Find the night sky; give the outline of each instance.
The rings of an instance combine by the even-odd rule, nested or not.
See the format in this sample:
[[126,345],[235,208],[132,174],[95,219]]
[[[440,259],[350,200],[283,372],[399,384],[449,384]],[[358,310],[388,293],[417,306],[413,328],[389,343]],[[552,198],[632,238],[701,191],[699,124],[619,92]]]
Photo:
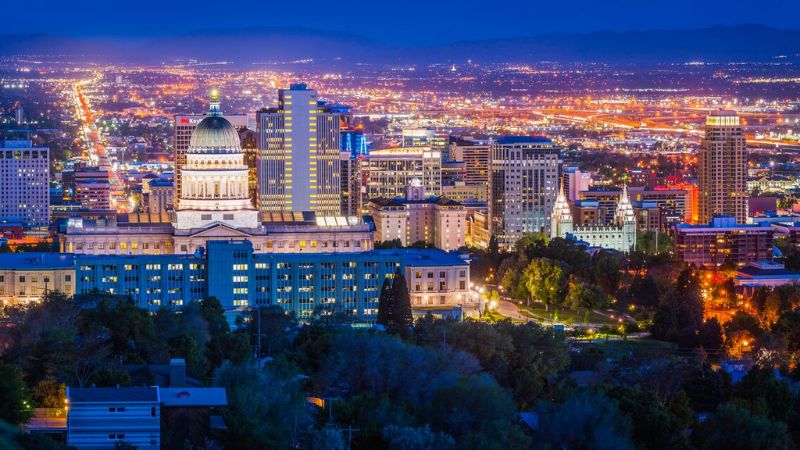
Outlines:
[[345,31],[391,45],[432,45],[455,41],[528,36],[557,31],[573,32],[607,30],[614,31],[693,28],[713,25],[760,24],[783,28],[799,28],[800,1],[796,0],[682,0],[660,1],[632,0],[519,0],[515,1],[459,0],[406,0],[402,1],[352,0],[333,2],[329,0],[279,1],[275,0],[213,1],[142,0],[117,2],[106,0],[46,0],[35,2],[11,0],[3,2],[2,11],[5,18],[0,33],[44,33],[75,36],[130,36],[143,37],[185,33],[209,28],[266,27],[300,27],[330,31]]

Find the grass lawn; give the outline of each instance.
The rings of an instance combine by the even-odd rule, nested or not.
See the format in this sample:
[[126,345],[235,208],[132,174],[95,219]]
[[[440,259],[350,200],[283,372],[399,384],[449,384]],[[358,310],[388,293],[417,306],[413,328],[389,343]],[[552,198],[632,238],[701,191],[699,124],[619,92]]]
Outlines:
[[683,352],[678,349],[676,344],[668,342],[656,340],[648,337],[644,338],[628,337],[627,340],[616,339],[610,340],[606,340],[602,338],[595,339],[590,342],[583,341],[582,345],[599,348],[609,357],[614,358],[619,358],[625,356],[662,356],[666,354],[671,355],[683,355]]
[[[590,311],[587,317],[584,311],[577,312],[569,309],[560,309],[556,312],[555,310],[546,311],[544,306],[536,305],[531,307],[520,305],[519,307],[520,313],[528,317],[541,319],[546,322],[552,322],[557,315],[557,322],[566,324],[566,325],[587,323],[601,325],[613,325],[618,323],[616,320]],[[583,321],[586,316],[586,322]]]
[[[480,320],[482,320],[493,323],[496,322],[507,319],[509,318],[493,310],[489,310],[484,313]],[[514,318],[510,318],[513,323],[522,323],[525,321],[518,319]]]

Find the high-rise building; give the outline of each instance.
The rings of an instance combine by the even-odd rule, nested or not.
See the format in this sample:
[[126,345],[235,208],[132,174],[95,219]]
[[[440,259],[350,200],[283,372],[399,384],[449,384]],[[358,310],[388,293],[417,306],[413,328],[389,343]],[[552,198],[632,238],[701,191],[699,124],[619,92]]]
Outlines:
[[0,219],[19,222],[28,230],[46,230],[49,224],[49,148],[33,147],[30,140],[7,140],[0,150]]
[[562,170],[561,181],[567,200],[572,202],[579,199],[581,192],[589,189],[592,182],[591,173],[582,171],[577,167],[564,167]]
[[360,158],[354,157],[350,151],[342,151],[340,153],[341,206],[340,206],[342,216],[360,216],[360,189],[361,183],[359,179],[359,172]]
[[490,163],[490,198],[489,205],[490,231],[502,248],[510,248],[526,233],[550,230],[550,215],[558,194],[560,150],[550,139],[543,137],[517,136],[506,136],[496,141],[492,149]]
[[[174,208],[178,209],[181,193],[181,181],[182,167],[186,162],[186,158],[185,154],[189,147],[191,136],[198,123],[206,117],[205,115],[176,115],[174,119],[173,152],[174,150],[174,184],[175,188],[174,197]],[[231,114],[224,117],[238,130],[245,129],[248,124],[248,120],[247,115],[241,114]]]
[[424,188],[427,194],[437,197],[441,195],[442,177],[442,161],[441,152],[424,147],[398,148],[373,150],[367,156],[363,156],[359,166],[361,181],[362,209],[366,208],[366,202],[370,199],[379,197],[392,198],[405,196],[407,187],[418,180]]
[[305,84],[292,84],[290,89],[279,89],[279,104],[277,108],[263,109],[257,113],[259,139],[258,172],[259,183],[258,206],[262,214],[283,211],[313,211],[319,216],[339,216],[341,211],[340,148],[340,107],[329,107],[318,100],[316,90],[308,89]]
[[250,200],[253,207],[257,207],[257,195],[258,189],[257,166],[258,142],[258,134],[255,130],[245,129],[238,129],[241,144],[245,159],[245,163],[248,168],[248,188]]
[[709,115],[706,120],[705,137],[702,142],[699,154],[699,219],[701,223],[709,223],[714,216],[721,215],[734,216],[738,223],[745,223],[747,216],[747,151],[745,137],[739,118],[735,111],[725,111],[721,110]]
[[450,156],[453,161],[462,162],[465,164],[465,171],[463,180],[466,186],[483,186],[488,187],[489,181],[489,164],[490,154],[492,146],[491,141],[478,141],[458,140],[450,144]]

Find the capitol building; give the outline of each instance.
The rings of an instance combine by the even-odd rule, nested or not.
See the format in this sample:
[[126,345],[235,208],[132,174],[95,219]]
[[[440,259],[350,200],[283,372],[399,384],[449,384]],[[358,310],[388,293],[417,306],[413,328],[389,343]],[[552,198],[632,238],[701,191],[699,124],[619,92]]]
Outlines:
[[61,251],[65,253],[118,255],[192,254],[207,247],[207,241],[250,241],[257,253],[323,253],[358,252],[373,249],[373,234],[369,225],[341,217],[317,217],[311,212],[263,212],[259,218],[259,210],[252,205],[248,190],[248,171],[238,133],[235,128],[222,114],[218,97],[214,94],[211,99],[209,111],[193,131],[185,162],[181,168],[179,205],[169,223],[135,223],[112,220],[96,220],[70,219],[59,238]]

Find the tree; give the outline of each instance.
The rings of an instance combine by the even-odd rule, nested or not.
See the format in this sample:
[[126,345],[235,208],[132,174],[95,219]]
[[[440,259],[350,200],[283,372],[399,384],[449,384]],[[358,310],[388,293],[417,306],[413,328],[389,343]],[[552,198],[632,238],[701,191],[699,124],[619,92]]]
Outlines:
[[565,302],[568,307],[577,310],[583,308],[585,311],[584,323],[590,311],[594,309],[607,307],[610,301],[609,296],[597,286],[581,282],[572,281],[569,285],[569,290]]
[[333,426],[327,425],[314,432],[311,444],[311,450],[346,450],[348,447],[342,432],[339,428]]
[[413,325],[413,319],[408,288],[405,278],[399,267],[395,272],[393,281],[390,282],[389,278],[384,279],[379,300],[377,323],[385,326],[390,330],[406,333],[409,327]]
[[709,352],[716,352],[720,350],[723,343],[722,328],[719,322],[716,318],[710,318],[703,323],[700,329],[698,339],[698,344],[705,350]]
[[392,425],[386,425],[382,431],[383,437],[387,441],[389,450],[450,450],[455,448],[455,440],[450,436],[444,433],[437,432],[433,432],[428,425],[416,428],[412,427]]
[[16,425],[24,423],[29,419],[32,413],[26,386],[23,380],[22,373],[18,367],[6,363],[0,362],[0,399],[0,419]]
[[560,404],[541,402],[537,409],[540,421],[540,437],[555,448],[612,450],[631,450],[635,448],[631,439],[631,429],[630,420],[620,411],[616,402],[597,392],[579,391]]
[[608,396],[617,401],[620,410],[631,418],[633,427],[632,436],[638,447],[652,450],[661,449],[686,448],[688,444],[682,432],[684,428],[679,421],[672,416],[651,391],[644,391],[639,387],[617,386],[608,390]]
[[405,277],[399,267],[395,273],[392,285],[392,296],[394,300],[392,319],[395,325],[401,330],[407,331],[413,324],[413,319],[409,292]]
[[608,295],[614,295],[618,290],[621,277],[622,264],[620,255],[609,251],[603,250],[592,257],[591,264],[591,277],[594,285],[600,288]]
[[66,395],[65,394],[66,386],[52,377],[49,377],[42,380],[35,385],[32,392],[32,397],[38,407],[45,408],[61,409],[64,408]]
[[658,305],[659,293],[658,287],[656,284],[652,276],[648,274],[647,276],[641,277],[637,276],[632,282],[629,289],[630,297],[633,303],[642,306],[652,307]]
[[262,370],[254,364],[236,365],[227,362],[216,372],[214,386],[225,387],[229,404],[224,413],[227,429],[223,437],[224,448],[292,448],[296,429],[304,429],[311,424],[300,380],[296,373],[278,365],[273,361]]
[[393,295],[394,294],[389,277],[385,277],[383,282],[379,298],[377,317],[376,322],[384,326],[388,326],[392,321],[392,315],[394,308],[394,303],[395,303]]
[[567,273],[563,266],[559,262],[545,258],[537,258],[532,260],[524,272],[523,277],[526,286],[530,294],[530,301],[537,300],[543,302],[548,310],[550,306],[560,306],[564,299],[567,283]]
[[730,404],[725,404],[718,407],[707,419],[696,426],[692,434],[692,441],[699,450],[749,450],[753,449],[766,450],[786,450],[794,448],[794,446],[785,424],[781,422],[772,422],[766,418],[752,415],[744,408]]
[[746,405],[752,414],[763,415],[771,420],[786,422],[793,409],[795,401],[795,396],[787,383],[776,378],[773,373],[772,369],[767,368],[753,367],[734,388],[734,398],[742,400],[742,404]]
[[497,239],[495,235],[491,236],[488,245],[488,255],[492,258],[497,258],[499,255],[499,244]]

